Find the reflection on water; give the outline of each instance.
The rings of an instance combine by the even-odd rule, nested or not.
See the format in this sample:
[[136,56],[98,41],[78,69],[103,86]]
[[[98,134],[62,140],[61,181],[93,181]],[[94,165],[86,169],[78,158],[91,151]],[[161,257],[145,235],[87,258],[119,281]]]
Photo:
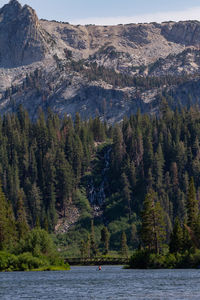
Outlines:
[[199,286],[200,280],[200,270],[125,270],[119,266],[103,266],[102,271],[98,271],[96,267],[72,267],[71,271],[62,272],[26,272],[0,273],[0,300],[37,299],[55,299],[59,300],[68,299],[72,300],[109,299],[122,299],[127,300],[131,299],[155,300],[160,299],[164,300],[171,299],[175,300],[194,299],[200,299],[200,290]]

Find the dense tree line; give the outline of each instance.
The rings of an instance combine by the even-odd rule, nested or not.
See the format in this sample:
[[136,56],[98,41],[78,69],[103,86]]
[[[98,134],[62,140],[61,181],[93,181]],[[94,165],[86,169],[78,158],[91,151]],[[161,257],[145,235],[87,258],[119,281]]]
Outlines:
[[[90,165],[91,156],[94,152],[94,141],[100,141],[105,138],[105,128],[98,118],[85,122],[81,121],[78,113],[74,122],[67,116],[60,120],[58,116],[49,111],[48,116],[45,117],[41,110],[37,122],[33,123],[31,122],[27,113],[20,107],[17,114],[4,116],[0,121],[0,174],[3,192],[7,200],[3,200],[7,206],[12,208],[13,214],[13,218],[20,221],[17,231],[21,236],[28,227],[32,228],[38,225],[44,228],[48,231],[53,231],[59,215],[65,217],[66,210],[66,206],[73,201],[74,193],[77,189],[79,185],[81,177]],[[1,214],[6,215],[2,208]]]
[[199,187],[200,165],[199,161],[200,149],[200,114],[198,110],[192,107],[190,110],[174,111],[170,110],[167,104],[163,101],[161,109],[160,117],[137,114],[129,119],[125,118],[121,125],[116,125],[113,130],[113,142],[111,158],[110,181],[110,186],[109,190],[111,194],[119,193],[124,202],[123,205],[124,213],[136,212],[137,214],[141,211],[143,200],[148,192],[152,190],[156,193],[161,205],[165,211],[166,217],[169,224],[174,222],[175,217],[178,216],[183,220],[186,216],[186,200],[188,192],[190,178],[193,177],[195,186],[197,190],[197,197],[199,197]]
[[130,220],[135,212],[141,221],[141,226],[138,232],[139,236],[139,247],[159,255],[168,243],[171,253],[185,253],[185,251],[194,251],[194,249],[199,249],[199,223],[200,219],[199,204],[199,195],[200,187],[199,183],[200,165],[199,160],[200,156],[200,114],[198,108],[194,107],[189,110],[182,108],[179,112],[178,110],[172,111],[164,100],[160,109],[160,115],[151,117],[147,115],[142,115],[138,112],[136,116],[131,116],[128,120],[126,117],[121,125],[116,125],[113,130],[113,145],[111,157],[110,180],[108,203],[119,208],[117,209]]
[[[129,249],[140,248],[147,249],[155,253],[161,253],[168,245],[172,253],[174,248],[181,244],[179,252],[191,249],[197,245],[199,225],[199,193],[200,189],[199,182],[200,167],[199,160],[200,151],[199,147],[200,137],[200,114],[197,107],[172,111],[164,100],[161,105],[159,116],[140,115],[140,111],[129,118],[125,118],[121,124],[114,125],[109,131],[112,138],[110,157],[110,165],[107,175],[108,179],[105,188],[106,197],[103,207],[103,219],[100,221],[105,223],[109,233],[109,249],[121,250],[121,237],[124,231]],[[93,171],[93,175],[97,182],[100,171],[96,165]],[[177,243],[176,230],[181,231],[182,240]],[[97,230],[96,241],[101,249],[102,242]],[[99,221],[95,221],[95,228],[99,226]],[[192,196],[191,188],[192,181],[194,187]],[[88,243],[90,238],[86,238],[84,243]]]
[[[80,213],[86,217],[76,227],[76,235],[81,245],[82,255],[86,256],[89,251],[94,257],[100,248],[105,255],[111,249],[120,250],[125,257],[128,245],[129,249],[140,247],[159,253],[167,243],[172,253],[176,251],[180,252],[192,247],[198,247],[200,227],[199,207],[200,187],[199,183],[200,171],[200,112],[195,108],[172,111],[164,100],[158,116],[153,116],[137,114],[124,119],[122,123],[109,126],[101,122],[99,118],[83,121],[77,112],[74,122],[70,117],[66,116],[62,119],[50,111],[46,117],[41,110],[37,122],[31,122],[27,113],[20,106],[16,115],[5,115],[0,121],[0,175],[2,187],[0,194],[0,241],[2,250],[11,241],[10,236],[22,238],[29,229],[40,226],[50,232],[54,231],[58,218],[65,217],[70,204],[80,207]],[[110,160],[109,168],[106,172],[105,195],[105,200],[102,207],[103,213],[102,217],[93,218],[86,197],[88,192],[88,186],[92,178],[97,186],[101,182],[102,168],[101,160],[94,159],[97,154],[98,145],[102,146],[107,138],[107,145],[101,149],[104,153],[109,150]],[[83,235],[79,238],[78,230]]]

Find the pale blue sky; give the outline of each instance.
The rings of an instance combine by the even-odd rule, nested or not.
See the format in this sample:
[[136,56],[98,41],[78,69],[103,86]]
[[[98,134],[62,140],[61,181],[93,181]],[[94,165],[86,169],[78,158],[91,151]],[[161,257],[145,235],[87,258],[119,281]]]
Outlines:
[[[183,20],[196,19],[200,20],[200,0],[122,0],[18,0],[22,5],[27,4],[33,7],[36,11],[40,19],[43,18],[50,20],[54,19],[60,21],[64,21],[76,24],[112,24],[138,22],[147,22],[156,21],[158,22],[170,20],[176,20],[174,21]],[[2,6],[9,1],[7,0],[0,0],[0,6]]]

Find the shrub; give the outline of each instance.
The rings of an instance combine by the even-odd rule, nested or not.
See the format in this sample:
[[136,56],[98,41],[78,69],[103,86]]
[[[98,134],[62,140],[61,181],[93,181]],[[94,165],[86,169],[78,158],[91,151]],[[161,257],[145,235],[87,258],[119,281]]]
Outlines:
[[148,267],[151,268],[156,269],[163,268],[165,264],[165,256],[164,256],[157,254],[150,254],[149,256]]
[[200,250],[196,250],[195,253],[191,253],[189,256],[190,265],[193,267],[199,267],[200,265]]
[[175,255],[176,254],[168,253],[165,257],[165,268],[171,268],[169,269],[174,268],[177,266],[177,259]]
[[27,252],[27,253],[20,254],[18,257],[18,270],[29,270],[38,268],[42,266],[48,265],[48,261],[46,260],[42,260],[42,259],[37,257],[33,257],[32,254]]
[[31,231],[28,234],[25,239],[26,240],[21,240],[19,246],[17,250],[18,254],[26,252],[29,252],[36,256],[51,254],[55,252],[55,247],[53,242],[49,234],[44,230],[39,228],[36,228]]
[[135,251],[130,260],[130,267],[133,268],[145,269],[148,268],[149,264],[149,262],[150,252],[146,250],[138,250],[136,251]]
[[1,251],[0,254],[0,271],[4,271],[9,270],[9,271],[13,270],[17,270],[18,266],[18,260],[17,256],[16,256],[12,254],[6,253],[8,252]]

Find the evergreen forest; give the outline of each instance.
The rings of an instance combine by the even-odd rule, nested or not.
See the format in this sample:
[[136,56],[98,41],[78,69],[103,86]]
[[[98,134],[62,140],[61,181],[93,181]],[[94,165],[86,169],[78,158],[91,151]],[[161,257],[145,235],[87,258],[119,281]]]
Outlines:
[[[200,110],[196,107],[171,110],[164,99],[158,115],[137,114],[125,119],[121,123],[112,125],[101,122],[99,117],[87,120],[81,120],[80,115],[76,114],[75,121],[66,115],[61,119],[51,111],[46,116],[41,109],[37,121],[31,121],[26,111],[20,106],[16,114],[6,114],[0,120],[0,251],[5,256],[5,251],[9,251],[10,255],[33,252],[45,253],[40,240],[52,237],[57,248],[64,256],[91,257],[116,254],[127,257],[133,254],[130,261],[131,267],[170,267],[195,266],[200,264],[200,225]],[[36,234],[41,250],[37,244],[30,246]]]

